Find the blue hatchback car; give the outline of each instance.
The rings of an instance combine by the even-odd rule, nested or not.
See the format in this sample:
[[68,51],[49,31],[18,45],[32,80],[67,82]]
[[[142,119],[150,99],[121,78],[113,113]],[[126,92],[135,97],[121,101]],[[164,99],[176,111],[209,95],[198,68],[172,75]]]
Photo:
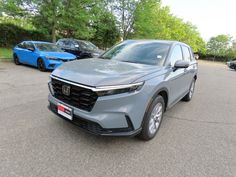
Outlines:
[[45,71],[48,69],[54,69],[60,65],[65,62],[71,61],[76,59],[76,56],[72,54],[65,52],[58,46],[52,43],[47,42],[35,41],[24,41],[14,47],[13,50],[13,58],[16,65],[23,64],[25,64],[37,67],[40,71]]

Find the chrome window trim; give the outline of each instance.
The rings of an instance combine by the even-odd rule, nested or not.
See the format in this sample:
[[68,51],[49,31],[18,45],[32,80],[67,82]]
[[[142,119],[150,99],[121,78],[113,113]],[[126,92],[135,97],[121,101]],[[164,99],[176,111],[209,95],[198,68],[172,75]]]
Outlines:
[[144,82],[141,82],[129,84],[121,85],[112,86],[108,86],[92,87],[80,84],[65,80],[55,76],[51,75],[50,76],[51,78],[67,83],[72,85],[84,88],[89,89],[95,92],[104,91],[114,90],[119,89],[129,88],[135,86],[140,86],[144,84]]

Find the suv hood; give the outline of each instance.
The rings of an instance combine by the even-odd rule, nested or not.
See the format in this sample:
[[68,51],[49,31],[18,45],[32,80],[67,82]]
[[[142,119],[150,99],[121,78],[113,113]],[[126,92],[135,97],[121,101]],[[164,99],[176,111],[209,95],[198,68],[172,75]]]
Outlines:
[[52,75],[58,77],[74,82],[89,86],[101,86],[118,85],[129,84],[133,82],[139,78],[148,74],[161,70],[161,67],[157,66],[130,63],[111,60],[102,59],[96,58],[91,59],[86,59],[69,62],[63,64],[55,70],[53,71]]

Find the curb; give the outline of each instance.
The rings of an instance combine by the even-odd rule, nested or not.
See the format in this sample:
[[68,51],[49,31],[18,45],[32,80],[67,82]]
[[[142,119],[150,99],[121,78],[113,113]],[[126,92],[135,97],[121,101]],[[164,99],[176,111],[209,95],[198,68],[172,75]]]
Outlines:
[[13,59],[9,58],[0,58],[0,62],[13,62]]

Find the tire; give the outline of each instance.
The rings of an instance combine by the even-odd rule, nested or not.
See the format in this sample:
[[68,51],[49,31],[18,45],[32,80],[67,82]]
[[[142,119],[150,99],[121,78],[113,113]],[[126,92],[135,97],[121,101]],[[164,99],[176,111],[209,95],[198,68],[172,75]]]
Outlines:
[[21,63],[20,64],[19,59],[15,53],[13,56],[14,62],[16,65],[20,65]]
[[46,70],[44,62],[40,57],[37,62],[37,66],[40,71],[45,72]]
[[142,129],[141,133],[137,136],[141,139],[146,141],[150,140],[155,137],[161,125],[162,120],[165,109],[165,104],[164,100],[162,96],[158,95],[152,102],[149,107],[148,107],[143,119],[142,128]]
[[235,64],[234,69],[236,72],[236,66]]
[[194,78],[191,83],[188,94],[181,100],[186,101],[187,101],[187,102],[191,100],[193,96],[195,88],[196,79]]

